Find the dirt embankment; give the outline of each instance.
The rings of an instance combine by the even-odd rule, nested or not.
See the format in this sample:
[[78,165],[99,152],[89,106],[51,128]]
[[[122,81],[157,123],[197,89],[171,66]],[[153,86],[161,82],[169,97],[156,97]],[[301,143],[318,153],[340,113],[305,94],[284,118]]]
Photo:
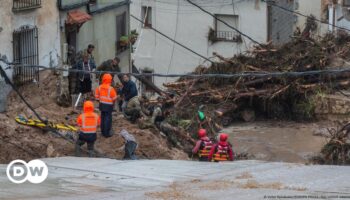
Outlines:
[[[7,163],[15,159],[19,159],[30,160],[34,158],[43,157],[74,156],[74,145],[67,141],[46,131],[36,128],[20,125],[15,122],[15,116],[20,115],[36,118],[34,114],[21,100],[15,92],[11,92],[8,98],[8,105],[7,112],[0,114],[0,163]],[[121,116],[114,112],[113,117],[113,129],[115,134],[110,138],[104,138],[99,134],[95,147],[97,151],[109,157],[120,159],[124,156],[123,148],[124,142],[118,133],[123,129],[127,130],[135,136],[139,144],[137,154],[140,158],[155,159],[188,159],[187,155],[182,151],[175,148],[171,148],[166,139],[156,130],[149,129],[141,130],[135,125],[130,123]],[[38,84],[32,83],[20,88],[21,93],[43,118],[58,123],[64,123],[74,125],[78,112],[74,112],[72,108],[67,108],[59,107],[55,102],[57,78],[51,71],[43,71],[40,75],[40,80]]]

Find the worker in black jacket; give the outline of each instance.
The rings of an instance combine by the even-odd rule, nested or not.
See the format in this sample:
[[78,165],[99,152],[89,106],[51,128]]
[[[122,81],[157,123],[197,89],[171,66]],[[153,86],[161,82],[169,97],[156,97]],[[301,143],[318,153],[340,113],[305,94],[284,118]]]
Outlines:
[[123,99],[122,110],[124,111],[128,104],[129,100],[130,100],[135,97],[139,95],[138,94],[136,83],[131,80],[129,75],[125,74],[122,79],[123,79],[123,83],[122,81],[123,86],[122,89],[121,89],[118,91],[120,95],[121,95]]

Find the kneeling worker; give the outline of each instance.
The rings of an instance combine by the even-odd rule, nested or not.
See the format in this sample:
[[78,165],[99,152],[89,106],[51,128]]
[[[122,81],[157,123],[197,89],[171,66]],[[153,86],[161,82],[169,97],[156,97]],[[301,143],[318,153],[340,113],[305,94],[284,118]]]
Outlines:
[[125,154],[123,159],[128,160],[136,160],[137,158],[135,154],[135,152],[137,148],[138,145],[134,136],[129,133],[124,128],[120,133],[120,135],[124,138],[125,142],[125,146],[124,151],[125,149]]
[[231,145],[227,142],[228,136],[228,135],[223,133],[223,134],[220,135],[220,140],[218,144],[213,145],[209,154],[209,161],[213,161],[217,162],[222,161],[233,161],[233,151]]
[[196,145],[192,151],[193,154],[198,154],[199,158],[199,161],[209,161],[209,159],[208,159],[210,151],[213,145],[213,142],[208,138],[206,134],[206,130],[204,129],[200,129],[198,132],[198,137],[201,138],[197,141]]
[[100,124],[100,118],[98,114],[94,113],[94,107],[93,102],[89,101],[85,101],[83,107],[83,113],[77,117],[77,124],[80,128],[79,137],[76,143],[76,156],[80,156],[80,152],[81,146],[87,143],[88,153],[89,153],[89,157],[92,157],[94,153],[94,144],[96,140],[96,135],[97,129]]

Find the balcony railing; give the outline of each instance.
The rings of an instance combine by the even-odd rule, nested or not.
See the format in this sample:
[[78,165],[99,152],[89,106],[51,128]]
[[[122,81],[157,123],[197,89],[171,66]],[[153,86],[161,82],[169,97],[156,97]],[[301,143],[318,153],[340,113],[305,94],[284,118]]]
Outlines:
[[14,12],[19,11],[33,9],[41,7],[41,0],[13,0],[13,7],[12,9]]
[[240,34],[237,34],[237,32],[227,31],[213,31],[212,34],[213,34],[212,36],[212,40],[217,41],[227,41],[238,42],[242,42],[242,38]]

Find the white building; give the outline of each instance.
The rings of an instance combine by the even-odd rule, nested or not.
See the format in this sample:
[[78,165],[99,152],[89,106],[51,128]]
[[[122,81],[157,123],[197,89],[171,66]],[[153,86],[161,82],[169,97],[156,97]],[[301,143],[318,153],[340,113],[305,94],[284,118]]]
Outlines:
[[[131,5],[131,14],[146,22],[146,26],[142,26],[140,22],[131,18],[131,29],[135,29],[140,33],[139,40],[135,45],[136,49],[133,56],[135,62],[135,66],[141,70],[147,69],[151,70],[155,73],[170,74],[175,74],[192,72],[199,65],[205,63],[205,60],[170,41],[148,27],[152,27],[208,58],[212,57],[214,51],[225,57],[231,57],[237,54],[245,51],[254,45],[250,40],[239,34],[221,22],[184,0],[134,0]],[[293,14],[289,13],[268,5],[262,1],[252,0],[192,0],[192,1],[222,20],[241,31],[260,43],[265,43],[271,40],[276,44],[280,44],[289,40],[293,32],[294,18]],[[280,0],[276,3],[292,10],[295,2],[288,0]],[[155,78],[154,83],[160,87],[164,82],[174,79],[164,78]]]
[[[53,67],[58,65],[61,54],[59,19],[59,12],[57,6],[56,1],[52,0],[0,0],[0,57],[8,61],[24,64],[35,65],[49,66]],[[8,85],[4,84],[3,80],[0,76],[0,86],[1,90],[0,95],[0,112],[4,110],[6,98],[9,91]],[[14,76],[20,76],[27,69],[11,70],[14,68],[6,68],[6,72],[11,79],[13,73],[14,71]],[[4,68],[6,67],[4,63],[0,61],[0,65]],[[33,75],[38,74],[37,71],[33,73],[27,73]]]
[[[329,26],[329,30],[333,31],[340,30],[338,27],[342,27],[342,28],[349,29],[350,31],[350,0],[334,0],[329,3],[329,22],[330,24],[334,24],[336,27],[334,27],[331,25]],[[345,31],[349,33],[349,31],[347,30],[343,30]]]
[[[316,18],[323,21],[327,22],[329,16],[327,12],[328,10],[328,4],[329,0],[295,0],[295,11],[307,16],[313,15]],[[303,16],[296,14],[295,15],[296,21],[295,25],[295,29],[297,27],[301,29],[301,32],[305,27],[305,25],[307,18]],[[315,35],[323,35],[329,31],[328,25],[324,23],[318,23],[320,22],[316,23],[318,24],[317,30],[312,33]]]
[[57,66],[60,55],[61,54],[60,43],[59,12],[57,6],[56,1],[28,0],[0,0],[0,54],[9,60],[25,64],[34,64],[46,66]]

